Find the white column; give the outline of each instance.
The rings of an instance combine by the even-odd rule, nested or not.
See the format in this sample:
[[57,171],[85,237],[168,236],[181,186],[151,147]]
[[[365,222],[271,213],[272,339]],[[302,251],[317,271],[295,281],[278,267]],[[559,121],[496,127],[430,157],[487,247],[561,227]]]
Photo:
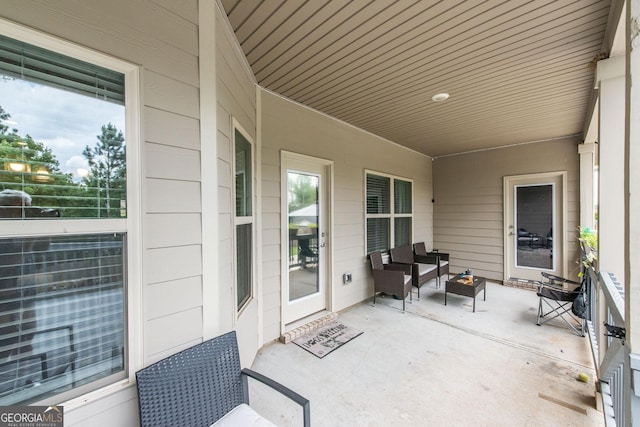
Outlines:
[[596,80],[599,86],[599,184],[598,227],[599,249],[598,253],[600,270],[614,273],[622,284],[624,282],[625,202],[625,175],[624,171],[625,157],[625,60],[623,56],[603,60],[598,62]]
[[595,222],[594,211],[594,177],[595,157],[597,145],[593,142],[586,142],[578,146],[578,150],[580,157],[580,226],[594,229]]
[[201,192],[202,214],[202,293],[203,339],[208,339],[220,334],[223,330],[219,307],[221,290],[218,278],[218,214],[217,141],[216,50],[215,26],[217,5],[215,0],[199,0],[199,62],[200,84],[200,128],[201,150]]
[[635,313],[636,308],[640,310],[640,198],[638,194],[640,190],[640,43],[640,29],[638,25],[640,21],[640,0],[631,0],[627,7],[627,39],[631,49],[627,48],[628,62],[627,92],[628,98],[628,125],[626,139],[627,158],[625,163],[626,187],[626,221],[627,233],[626,250],[625,313],[627,340],[631,352],[630,359],[630,367],[632,375],[633,393],[628,402],[630,408],[629,415],[633,425],[640,425],[640,313]]

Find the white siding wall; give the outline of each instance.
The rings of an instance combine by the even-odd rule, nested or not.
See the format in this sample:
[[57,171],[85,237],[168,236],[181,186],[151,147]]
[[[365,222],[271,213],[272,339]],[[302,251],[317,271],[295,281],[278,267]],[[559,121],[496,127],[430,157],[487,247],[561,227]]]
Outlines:
[[567,170],[567,227],[565,231],[567,246],[567,270],[575,278],[577,273],[579,250],[577,239],[579,223],[579,159],[576,140],[551,141],[435,159],[433,169],[434,191],[434,246],[444,252],[449,252],[451,256],[451,272],[457,272],[469,267],[477,274],[498,281],[503,281],[503,244],[503,177],[508,176]]
[[[243,366],[250,366],[259,346],[258,337],[258,306],[256,298],[246,307],[236,321],[236,298],[234,290],[234,267],[233,260],[235,256],[233,247],[235,206],[233,198],[233,186],[235,182],[233,174],[233,131],[232,118],[235,118],[245,132],[256,142],[256,86],[249,68],[225,17],[218,10],[216,25],[216,56],[217,96],[218,204],[219,252],[219,272],[220,300],[219,305],[222,328],[229,330],[235,327],[237,331]],[[257,207],[255,193],[257,180],[254,173],[253,191],[254,201],[254,214]],[[254,290],[257,284],[257,277],[254,281]]]
[[[138,0],[84,1],[52,0],[48,1],[8,1],[3,3],[0,15],[15,22],[142,66],[142,113],[141,132],[143,136],[141,151],[144,168],[142,193],[143,253],[143,284],[129,282],[129,286],[142,287],[143,364],[148,364],[202,340],[201,190],[200,164],[198,45],[198,0]],[[109,426],[118,425],[135,426],[138,422],[137,404],[135,387],[129,387],[71,411],[65,410],[65,425]]]
[[[280,255],[281,251],[280,214],[280,151],[284,150],[334,161],[332,251],[333,267],[330,282],[333,303],[332,310],[338,311],[369,298],[373,295],[373,285],[368,260],[365,255],[364,194],[364,170],[368,169],[412,179],[414,184],[414,241],[425,241],[429,247],[432,241],[432,207],[431,158],[401,147],[268,92],[262,91],[262,176],[263,266],[264,342],[275,339],[280,335],[281,286]],[[353,282],[347,285],[342,285],[342,274],[346,272],[353,272]]]

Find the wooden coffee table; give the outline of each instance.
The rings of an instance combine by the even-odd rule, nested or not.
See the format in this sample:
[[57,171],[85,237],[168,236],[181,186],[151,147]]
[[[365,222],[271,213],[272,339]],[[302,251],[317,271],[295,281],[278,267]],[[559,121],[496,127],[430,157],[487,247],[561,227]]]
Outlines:
[[452,279],[447,281],[445,285],[445,305],[447,305],[447,293],[452,293],[473,298],[473,312],[475,312],[475,302],[477,294],[482,290],[484,290],[484,299],[486,302],[486,278],[474,276],[473,283],[471,284],[465,284],[457,282],[459,277],[456,276]]

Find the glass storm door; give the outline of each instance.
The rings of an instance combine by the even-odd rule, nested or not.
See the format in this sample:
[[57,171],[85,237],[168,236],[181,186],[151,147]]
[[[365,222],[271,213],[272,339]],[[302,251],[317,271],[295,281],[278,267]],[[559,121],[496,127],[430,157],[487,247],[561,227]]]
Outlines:
[[284,313],[284,323],[290,323],[326,309],[326,280],[328,231],[326,217],[327,166],[323,164],[316,164],[311,161],[304,161],[284,158],[286,189],[286,218],[285,222],[287,231],[285,242],[286,251],[285,256],[284,287],[283,292],[286,297]]
[[562,240],[563,232],[563,174],[542,174],[519,177],[505,177],[505,192],[508,196],[505,204],[506,214],[505,223],[507,262],[505,273],[505,279],[518,279],[540,280],[540,273],[544,271],[561,276],[564,274],[563,267],[563,244]]

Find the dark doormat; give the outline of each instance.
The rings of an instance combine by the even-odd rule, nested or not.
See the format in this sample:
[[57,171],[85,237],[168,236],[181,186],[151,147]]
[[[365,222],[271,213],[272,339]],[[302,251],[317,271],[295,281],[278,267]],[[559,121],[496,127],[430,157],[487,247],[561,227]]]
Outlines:
[[340,322],[331,322],[319,329],[313,331],[292,341],[297,345],[318,357],[322,358],[333,351],[342,346],[354,338],[362,334],[363,332],[347,326]]

